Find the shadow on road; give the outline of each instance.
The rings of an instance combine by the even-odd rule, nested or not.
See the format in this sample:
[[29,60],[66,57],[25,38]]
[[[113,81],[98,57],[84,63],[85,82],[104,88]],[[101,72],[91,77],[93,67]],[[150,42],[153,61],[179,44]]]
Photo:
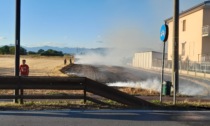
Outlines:
[[145,111],[139,112],[137,109],[137,112],[133,111],[125,111],[127,110],[121,111],[122,110],[118,111],[79,111],[75,112],[67,111],[57,111],[59,112],[53,111],[39,111],[41,112],[33,111],[35,112],[28,111],[7,111],[1,111],[0,113],[0,117],[3,116],[15,116],[30,117],[28,116],[35,117],[47,117],[66,118],[76,118],[93,119],[121,120],[140,121],[186,121],[209,121],[210,117],[210,112],[188,112],[180,111],[176,112],[168,111]]

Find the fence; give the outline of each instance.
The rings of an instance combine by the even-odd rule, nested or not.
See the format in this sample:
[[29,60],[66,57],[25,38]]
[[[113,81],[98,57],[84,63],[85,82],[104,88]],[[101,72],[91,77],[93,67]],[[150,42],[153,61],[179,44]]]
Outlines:
[[[192,74],[193,71],[193,74],[197,75],[202,74],[200,75],[206,77],[209,73],[210,75],[210,62],[197,62],[183,61],[179,61],[179,71],[184,73],[185,71],[187,75],[188,74]],[[153,59],[152,66],[154,68],[161,68],[162,66],[162,60],[155,59],[154,61]],[[165,60],[164,68],[167,70],[167,69],[170,70],[172,69],[172,61]]]

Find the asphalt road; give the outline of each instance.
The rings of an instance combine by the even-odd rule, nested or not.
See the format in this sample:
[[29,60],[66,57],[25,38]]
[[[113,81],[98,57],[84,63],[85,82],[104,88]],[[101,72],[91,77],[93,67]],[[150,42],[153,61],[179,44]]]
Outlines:
[[149,111],[135,110],[99,110],[93,111],[89,110],[85,111],[78,111],[69,110],[65,111],[0,111],[0,125],[3,126],[210,126],[210,111],[155,111],[147,110]]

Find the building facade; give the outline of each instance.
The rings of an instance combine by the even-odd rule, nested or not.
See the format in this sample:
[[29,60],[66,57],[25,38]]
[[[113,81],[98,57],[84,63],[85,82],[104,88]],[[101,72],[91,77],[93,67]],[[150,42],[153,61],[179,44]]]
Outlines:
[[[179,57],[181,61],[187,61],[206,62],[210,62],[210,1],[206,1],[202,3],[187,10],[180,13],[179,20]],[[172,55],[173,35],[173,18],[170,18],[165,20],[169,27],[168,46],[168,60],[172,60]]]
[[132,65],[133,67],[137,67],[146,69],[150,69],[154,66],[155,60],[157,60],[161,61],[162,59],[162,53],[153,51],[147,51],[149,52],[145,52],[135,53],[133,59]]

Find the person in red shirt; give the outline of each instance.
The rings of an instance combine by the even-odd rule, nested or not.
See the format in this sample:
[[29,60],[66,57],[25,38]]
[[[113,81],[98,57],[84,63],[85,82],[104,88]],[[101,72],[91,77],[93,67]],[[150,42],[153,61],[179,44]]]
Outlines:
[[26,63],[26,62],[25,58],[23,61],[22,59],[22,63],[19,68],[20,74],[22,76],[28,76],[29,74],[29,67]]

